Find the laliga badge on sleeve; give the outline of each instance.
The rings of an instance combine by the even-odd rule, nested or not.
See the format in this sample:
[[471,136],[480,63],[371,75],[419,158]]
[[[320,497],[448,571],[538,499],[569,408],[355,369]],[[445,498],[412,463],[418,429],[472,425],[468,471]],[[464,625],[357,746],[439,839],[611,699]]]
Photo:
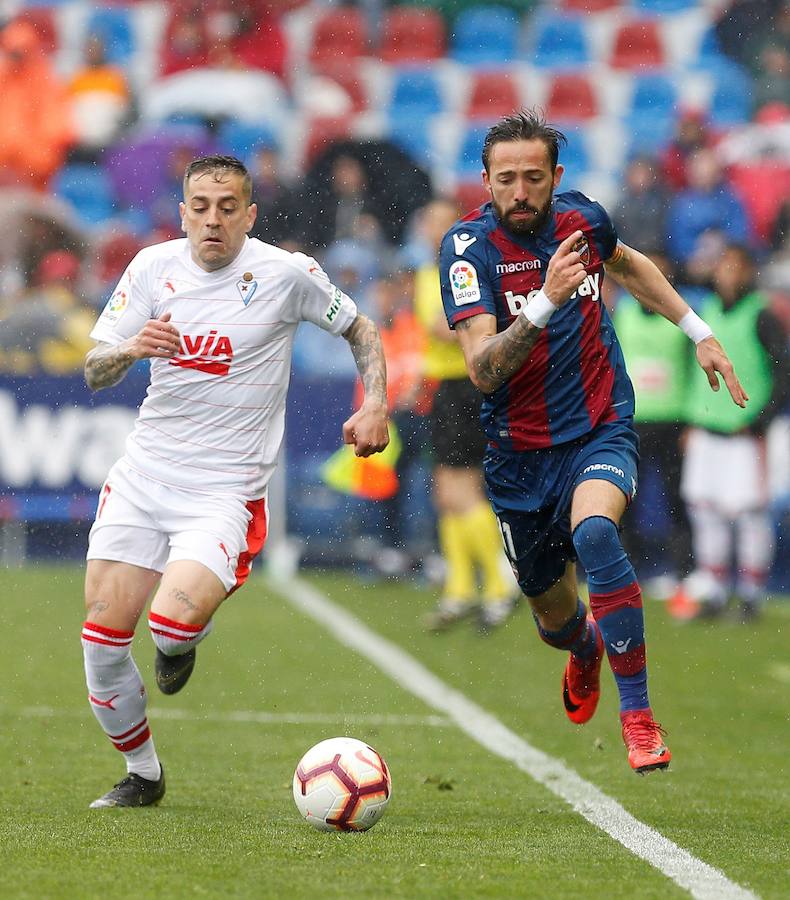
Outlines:
[[251,300],[257,288],[257,281],[253,280],[252,274],[246,271],[241,279],[235,283],[243,302],[246,307]]

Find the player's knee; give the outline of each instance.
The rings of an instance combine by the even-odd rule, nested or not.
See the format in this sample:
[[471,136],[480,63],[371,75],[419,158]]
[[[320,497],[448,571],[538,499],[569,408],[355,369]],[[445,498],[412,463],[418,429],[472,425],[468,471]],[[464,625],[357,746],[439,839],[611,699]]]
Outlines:
[[152,638],[158,649],[167,656],[176,656],[188,652],[209,634],[213,627],[213,619],[204,624],[192,624],[180,622],[151,611],[149,615],[148,623]]
[[573,544],[579,559],[584,567],[589,571],[590,563],[594,564],[607,560],[614,555],[622,554],[622,545],[617,525],[610,519],[603,516],[591,516],[584,519],[578,524],[573,533]]
[[116,665],[124,662],[130,655],[134,632],[111,628],[86,620],[83,625],[81,635],[81,641],[85,661],[93,665],[104,666]]

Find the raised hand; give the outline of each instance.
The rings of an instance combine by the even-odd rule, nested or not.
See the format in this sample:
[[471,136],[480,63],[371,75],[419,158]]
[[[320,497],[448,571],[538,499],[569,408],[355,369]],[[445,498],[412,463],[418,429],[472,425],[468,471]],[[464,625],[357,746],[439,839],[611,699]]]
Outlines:
[[581,261],[581,256],[574,248],[583,235],[582,230],[577,230],[562,241],[549,262],[543,287],[543,291],[551,302],[560,307],[565,303],[584,281],[587,273]]

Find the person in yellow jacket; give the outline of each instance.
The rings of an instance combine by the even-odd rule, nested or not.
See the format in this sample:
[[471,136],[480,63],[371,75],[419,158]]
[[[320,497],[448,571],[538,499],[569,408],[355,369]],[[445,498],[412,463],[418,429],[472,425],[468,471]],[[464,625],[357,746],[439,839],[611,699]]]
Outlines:
[[[426,621],[429,629],[440,632],[476,612],[481,631],[486,632],[503,624],[513,610],[513,585],[505,570],[501,537],[495,517],[483,488],[482,457],[486,441],[479,419],[482,396],[468,378],[464,358],[456,337],[447,325],[441,298],[438,265],[433,261],[417,270],[415,278],[415,314],[427,337],[423,366],[425,379],[438,383],[430,414],[433,463],[434,503],[437,511],[439,547],[446,567],[442,595],[436,608]],[[458,217],[458,210],[454,203],[439,199],[429,203],[422,212],[422,225],[424,237],[436,253],[444,235]]]
[[710,393],[704,373],[701,379],[693,371],[686,414],[691,427],[685,445],[681,490],[689,510],[696,570],[687,580],[687,593],[702,601],[700,615],[718,615],[726,609],[733,585],[744,620],[758,614],[773,556],[774,544],[767,491],[765,431],[771,420],[785,409],[790,398],[790,355],[787,335],[778,317],[768,308],[768,298],[756,288],[756,264],[750,249],[733,243],[724,252],[714,273],[714,293],[705,300],[700,313],[729,351],[751,400],[745,409],[727,402],[723,393]]

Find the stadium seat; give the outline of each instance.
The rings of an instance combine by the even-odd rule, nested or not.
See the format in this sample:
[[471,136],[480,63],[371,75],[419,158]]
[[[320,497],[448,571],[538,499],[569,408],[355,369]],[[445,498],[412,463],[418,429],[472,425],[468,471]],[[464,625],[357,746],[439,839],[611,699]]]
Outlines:
[[590,160],[583,129],[563,128],[568,141],[567,146],[560,147],[559,162],[565,167],[565,173],[562,180],[562,189],[578,189],[578,178],[590,169]]
[[74,208],[82,222],[89,226],[93,226],[103,223],[115,215],[115,205],[111,181],[105,171],[101,168],[89,163],[71,163],[63,167],[54,178],[53,193],[67,202]]
[[663,67],[666,63],[665,53],[662,39],[657,21],[653,19],[641,19],[625,23],[618,28],[615,34],[612,53],[609,63],[615,69],[637,70],[646,68]]
[[335,141],[345,139],[350,136],[352,121],[351,116],[342,116],[340,117],[317,117],[312,119],[309,124],[307,136],[304,145],[304,153],[302,161],[302,168],[306,169],[313,161],[319,155]]
[[368,109],[369,99],[367,81],[359,59],[353,60],[336,60],[332,62],[325,62],[313,67],[314,73],[329,79],[339,86],[346,94],[351,102],[351,112],[358,113]]
[[86,27],[86,35],[96,35],[100,37],[104,45],[108,62],[120,65],[124,65],[129,62],[136,49],[130,9],[120,6],[113,7],[101,7],[94,9],[88,19]]
[[550,69],[566,70],[586,65],[592,61],[582,18],[577,16],[546,14],[535,22],[534,52],[530,61],[538,67]]
[[694,8],[697,4],[692,0],[631,0],[633,7],[649,15],[669,15],[675,13],[684,12]]
[[463,214],[464,214],[480,206],[489,200],[490,196],[484,187],[479,177],[476,181],[470,180],[461,182],[455,187],[454,196]]
[[715,84],[708,112],[711,125],[718,127],[729,127],[747,122],[751,114],[753,102],[753,90],[751,77],[734,62],[727,66],[717,68],[714,72]]
[[356,8],[343,6],[327,10],[318,21],[313,34],[309,60],[315,65],[353,59],[368,54],[368,38],[366,22],[363,12]]
[[506,7],[492,6],[474,6],[460,12],[452,29],[450,57],[459,62],[472,66],[503,65],[513,61],[516,57],[520,30],[520,21],[516,13]]
[[626,127],[629,141],[627,157],[631,158],[638,156],[656,156],[670,143],[675,133],[676,123],[675,117],[671,112],[662,114],[649,111],[633,112],[626,120]]
[[469,104],[466,113],[468,119],[486,119],[491,120],[517,111],[523,105],[521,99],[518,85],[510,71],[480,71],[473,73]]
[[590,80],[584,74],[572,72],[555,74],[549,88],[546,106],[548,119],[552,121],[581,121],[595,117],[598,113],[598,105],[596,95]]
[[438,59],[445,55],[446,33],[444,19],[436,10],[416,7],[404,6],[391,8],[384,17],[378,55],[383,61],[400,64]]
[[433,68],[414,68],[394,69],[392,92],[388,110],[392,116],[402,116],[410,114],[420,117],[429,116],[443,111],[444,106],[437,78]]
[[13,21],[24,21],[33,26],[40,41],[42,48],[47,55],[55,53],[59,47],[59,36],[54,13],[51,8],[39,7],[25,9],[15,17]]
[[564,0],[561,4],[562,10],[569,13],[590,14],[606,11],[621,5],[621,0]]
[[277,146],[278,142],[273,129],[265,125],[258,125],[247,123],[234,119],[228,119],[219,127],[218,141],[223,153],[235,156],[246,163],[250,162],[259,148],[264,147],[271,148]]
[[692,60],[692,67],[704,71],[709,71],[722,66],[727,67],[731,61],[723,52],[720,47],[715,25],[712,24],[703,32],[696,51],[696,59]]
[[762,241],[770,240],[773,228],[784,198],[790,196],[790,166],[777,161],[765,161],[748,165],[734,166],[728,171],[728,180],[746,207],[753,229]]
[[631,112],[637,114],[654,114],[658,116],[670,116],[674,114],[678,99],[677,86],[672,78],[662,73],[656,72],[637,76],[636,75],[631,102]]
[[431,135],[431,129],[432,117],[418,114],[394,114],[389,117],[389,138],[391,142],[406,152],[417,165],[424,166],[431,164],[431,152],[432,148]]
[[469,125],[461,138],[459,153],[456,161],[455,170],[459,180],[471,180],[479,177],[483,167],[481,155],[484,141],[488,128],[480,125]]

